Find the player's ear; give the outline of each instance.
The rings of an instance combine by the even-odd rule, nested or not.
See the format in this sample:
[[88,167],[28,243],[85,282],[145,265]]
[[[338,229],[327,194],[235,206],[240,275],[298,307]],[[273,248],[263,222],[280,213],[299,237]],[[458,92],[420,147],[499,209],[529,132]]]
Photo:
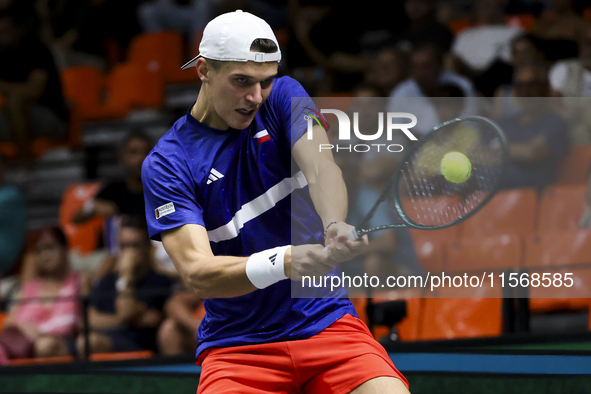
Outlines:
[[208,81],[211,76],[212,69],[212,65],[208,64],[207,60],[203,58],[199,58],[197,61],[196,66],[197,72],[201,82],[205,82]]

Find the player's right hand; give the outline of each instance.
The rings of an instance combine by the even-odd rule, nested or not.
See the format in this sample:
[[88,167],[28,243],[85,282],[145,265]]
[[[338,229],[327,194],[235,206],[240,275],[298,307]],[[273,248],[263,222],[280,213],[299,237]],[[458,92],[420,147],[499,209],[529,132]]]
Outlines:
[[330,250],[325,250],[324,245],[302,245],[298,246],[293,246],[286,251],[284,260],[285,272],[286,276],[294,280],[301,281],[303,276],[311,276],[322,277],[330,273],[337,263],[330,259],[331,254]]

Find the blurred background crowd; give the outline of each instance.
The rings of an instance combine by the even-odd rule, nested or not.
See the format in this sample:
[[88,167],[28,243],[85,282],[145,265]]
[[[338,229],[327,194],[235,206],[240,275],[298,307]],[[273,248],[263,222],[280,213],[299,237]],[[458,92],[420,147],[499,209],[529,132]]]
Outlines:
[[[140,172],[142,161],[157,140],[194,101],[200,86],[195,71],[180,72],[180,65],[197,53],[202,31],[210,18],[239,8],[264,18],[275,31],[283,52],[279,73],[298,79],[312,97],[343,97],[358,105],[357,98],[383,97],[384,110],[398,110],[408,97],[423,99],[420,106],[434,125],[450,117],[478,113],[497,119],[506,131],[510,146],[511,162],[499,201],[481,222],[435,236],[403,231],[386,233],[362,256],[366,269],[399,274],[421,272],[443,262],[437,251],[471,233],[505,236],[482,242],[464,241],[468,248],[482,248],[482,254],[529,243],[506,238],[508,233],[529,236],[544,229],[574,231],[591,226],[586,188],[591,152],[591,90],[591,0],[406,0],[387,3],[370,0],[354,7],[332,0],[0,0],[0,330],[0,364],[31,357],[84,356],[95,353],[148,351],[167,355],[193,352],[198,325],[205,312],[200,299],[185,290],[160,243],[150,243],[143,218],[144,204]],[[375,194],[391,163],[388,155],[375,155],[344,174],[350,179],[351,221],[362,214],[358,196]],[[435,337],[502,334],[499,322],[478,331],[430,334]],[[588,298],[565,308],[586,313],[583,328],[587,330]],[[450,98],[460,106],[439,105],[435,98]],[[542,312],[556,309],[557,305],[531,305]],[[407,339],[423,339],[415,330]]]

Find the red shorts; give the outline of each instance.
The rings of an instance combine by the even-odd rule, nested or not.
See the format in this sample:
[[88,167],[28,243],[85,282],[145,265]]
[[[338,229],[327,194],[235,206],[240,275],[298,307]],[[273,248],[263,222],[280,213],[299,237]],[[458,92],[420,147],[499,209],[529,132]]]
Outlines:
[[363,383],[373,378],[385,376],[399,378],[408,388],[408,381],[395,367],[384,348],[375,340],[364,323],[359,319],[347,314],[317,335],[304,340],[208,349],[202,362],[202,371],[197,394],[233,394],[288,393],[292,394],[323,393],[343,394],[348,393]]

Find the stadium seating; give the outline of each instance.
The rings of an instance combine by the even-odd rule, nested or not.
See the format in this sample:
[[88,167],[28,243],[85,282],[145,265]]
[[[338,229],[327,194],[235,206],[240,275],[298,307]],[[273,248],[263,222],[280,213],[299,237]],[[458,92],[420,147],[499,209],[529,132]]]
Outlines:
[[[466,294],[466,298],[426,298],[421,301],[423,302],[421,317],[418,328],[417,340],[431,340],[461,338],[496,336],[501,335],[503,326],[502,305],[502,300],[499,288],[485,287],[478,289],[479,293],[476,298],[473,294]],[[439,295],[451,294],[450,290],[456,296],[461,296],[461,289],[446,289],[449,291],[442,291]]]
[[446,258],[444,268],[445,272],[462,272],[490,270],[494,270],[498,271],[506,269],[511,269],[516,270],[520,268],[523,256],[523,251],[521,239],[518,235],[512,234],[502,234],[504,235],[481,236],[475,236],[463,238],[459,241],[446,245]]
[[122,360],[143,359],[152,357],[155,353],[149,350],[145,350],[141,351],[120,352],[106,353],[94,353],[89,356],[90,361],[111,361]]
[[591,164],[591,146],[574,146],[563,160],[558,169],[555,182],[559,184],[582,184],[587,182],[587,173]]
[[591,230],[585,229],[567,230],[541,233],[540,235],[527,238],[525,244],[525,266],[530,274],[535,273],[555,273],[572,272],[574,281],[572,287],[557,286],[545,287],[530,287],[530,307],[533,312],[541,312],[562,310],[585,309],[589,308],[589,298],[591,298],[591,249]]
[[536,267],[559,267],[568,266],[570,267],[591,262],[591,229],[578,229],[576,230],[549,231],[527,238],[525,245],[525,267],[531,268]]
[[534,188],[523,188],[523,189],[501,190],[481,210],[477,212],[471,217],[459,225],[461,237],[480,236],[499,234],[509,234],[528,235],[533,233],[535,227],[537,211],[537,194]]
[[555,185],[547,188],[542,192],[538,217],[537,231],[541,233],[546,232],[553,232],[563,230],[574,230],[578,229],[580,220],[586,206],[585,198],[586,190],[586,185],[582,184],[580,185]]
[[180,33],[172,31],[166,31],[164,32],[158,32],[141,34],[137,36],[132,40],[128,54],[128,63],[134,64],[153,72],[159,72],[163,79],[164,83],[169,84],[194,83],[200,82],[196,72],[189,70],[184,71],[180,69],[183,63],[183,40]]
[[104,221],[101,217],[97,216],[88,222],[81,225],[77,225],[71,222],[75,213],[91,198],[100,190],[101,184],[100,182],[93,183],[71,184],[64,193],[60,206],[59,217],[59,222],[67,237],[70,250],[75,251],[83,256],[95,250],[98,246],[103,230]]
[[106,84],[105,77],[100,70],[87,66],[67,68],[61,72],[61,77],[64,94],[71,104],[77,108],[82,121],[115,119],[124,118],[127,114],[127,108],[121,108],[106,106],[103,99],[105,94]]
[[105,106],[114,111],[127,113],[129,110],[139,108],[159,108],[163,106],[164,100],[164,86],[161,74],[156,70],[151,70],[132,63],[124,63],[116,66],[107,77],[106,84],[108,95]]
[[0,332],[2,331],[4,324],[8,316],[8,314],[7,312],[4,312],[0,313]]
[[419,261],[425,270],[437,272],[443,270],[445,259],[444,244],[455,242],[459,239],[459,226],[453,226],[447,228],[436,230],[425,230],[411,229],[410,231],[413,241],[415,252]]

